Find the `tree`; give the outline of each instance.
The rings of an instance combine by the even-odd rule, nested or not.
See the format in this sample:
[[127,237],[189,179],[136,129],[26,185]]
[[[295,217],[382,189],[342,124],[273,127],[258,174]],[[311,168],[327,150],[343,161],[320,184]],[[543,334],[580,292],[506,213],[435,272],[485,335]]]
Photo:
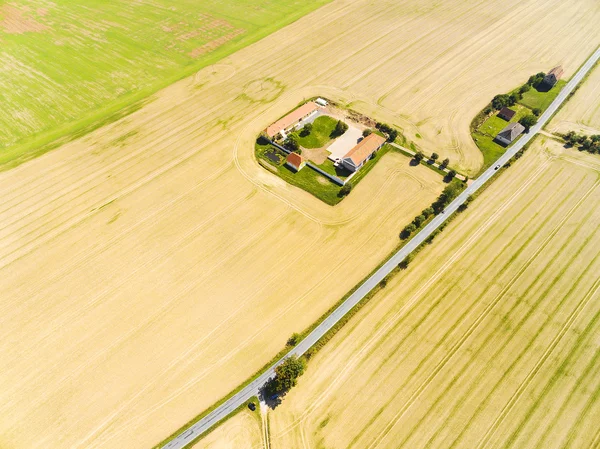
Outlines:
[[431,156],[431,160],[435,161],[439,159],[439,155],[438,154],[434,152]]
[[528,84],[524,84],[524,85],[520,87],[519,92],[522,94],[528,92],[531,88],[532,87]]
[[522,126],[524,126],[527,131],[533,126],[538,122],[536,121],[538,121],[536,116],[532,114],[528,114],[520,119],[519,122]]
[[388,139],[386,139],[390,142],[394,142],[396,139],[398,135],[398,133],[395,129],[391,129],[388,133]]
[[351,192],[352,188],[352,184],[350,183],[345,183],[340,190],[339,195],[342,196],[346,196]]
[[311,133],[313,128],[313,124],[311,123],[306,123],[302,129],[301,134],[303,136],[307,136]]
[[415,160],[420,163],[424,158],[425,157],[423,153],[421,151],[417,151],[414,157]]
[[427,207],[429,208],[424,209],[422,213],[425,217],[428,217],[434,214],[434,211],[432,207]]
[[532,111],[535,116],[538,117],[541,115],[542,111],[540,108],[534,108]]
[[340,136],[344,134],[348,129],[348,125],[344,122],[342,120],[338,120],[335,127],[333,134],[336,136]]
[[539,86],[543,81],[546,74],[544,72],[540,72],[530,77],[527,84],[528,84],[535,88],[538,88]]
[[455,170],[451,170],[447,173],[447,177],[451,179],[454,179],[452,178],[456,177],[457,173]]
[[417,228],[421,226],[424,221],[425,223],[426,217],[423,215],[419,215],[414,218],[413,222]]
[[573,131],[570,131],[563,136],[563,137],[566,143],[573,146],[574,145],[577,143],[578,138],[577,134]]
[[444,159],[440,165],[441,168],[444,169],[449,165],[450,161],[447,157],[446,159]]
[[293,333],[291,337],[289,338],[287,342],[287,346],[293,347],[297,345],[300,341],[301,337],[299,333]]
[[407,239],[417,228],[414,223],[410,223],[404,228],[400,234],[400,238],[403,240]]
[[522,97],[518,92],[513,92],[509,97],[509,105],[511,106],[516,104]]
[[509,106],[510,104],[511,99],[509,95],[505,94],[499,94],[494,97],[492,101],[492,107],[497,110],[501,109],[506,106]]
[[399,268],[403,270],[407,268],[412,260],[414,259],[414,255],[415,254],[411,253],[405,257],[405,259],[400,262],[398,266],[399,266]]
[[306,368],[306,363],[304,359],[300,359],[293,355],[284,360],[282,363],[275,368],[275,377],[268,382],[266,386],[266,390],[268,394],[285,393],[295,386],[299,377],[303,374]]
[[600,142],[600,135],[593,135],[591,136],[590,137],[591,141],[595,143],[598,142]]
[[300,151],[300,147],[297,136],[294,134],[290,134],[284,143],[284,146],[291,151],[296,152]]
[[366,137],[371,134],[372,134],[372,130],[370,129],[365,129],[362,134],[364,136],[362,137]]

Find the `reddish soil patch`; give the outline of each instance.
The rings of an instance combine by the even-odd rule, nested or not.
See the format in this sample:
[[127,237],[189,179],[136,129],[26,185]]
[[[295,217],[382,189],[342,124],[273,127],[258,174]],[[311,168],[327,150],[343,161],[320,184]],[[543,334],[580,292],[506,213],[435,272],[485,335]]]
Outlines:
[[33,18],[27,15],[25,11],[11,5],[4,5],[0,7],[0,28],[6,32],[12,34],[21,34],[27,32],[39,32],[44,31],[47,27]]

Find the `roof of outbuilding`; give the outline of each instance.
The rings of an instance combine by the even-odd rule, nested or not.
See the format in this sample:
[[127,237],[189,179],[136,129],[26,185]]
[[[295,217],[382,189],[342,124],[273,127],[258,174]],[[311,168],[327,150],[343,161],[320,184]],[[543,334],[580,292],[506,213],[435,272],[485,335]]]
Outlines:
[[307,103],[306,103],[290,113],[269,126],[266,130],[267,135],[272,138],[282,131],[294,124],[307,115],[318,109],[318,105],[312,101]]
[[503,107],[499,112],[499,115],[501,115],[508,118],[508,119],[512,119],[515,115],[516,113],[517,112],[507,107]]
[[557,79],[561,77],[563,75],[564,71],[562,67],[562,66],[559,65],[551,69],[548,73],[548,75],[554,75]]
[[344,156],[343,159],[350,159],[355,166],[359,165],[363,162],[387,140],[385,138],[374,133],[372,133],[363,139]]
[[305,160],[302,156],[296,153],[292,152],[286,157],[286,162],[292,165],[297,168],[302,164]]
[[499,136],[504,138],[512,142],[518,136],[525,131],[525,127],[518,122],[514,122],[506,126],[498,135]]

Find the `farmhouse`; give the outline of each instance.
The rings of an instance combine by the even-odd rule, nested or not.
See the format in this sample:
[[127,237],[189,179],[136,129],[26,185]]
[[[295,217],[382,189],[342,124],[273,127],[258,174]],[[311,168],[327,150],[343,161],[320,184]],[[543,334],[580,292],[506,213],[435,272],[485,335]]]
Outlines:
[[507,121],[510,121],[515,115],[516,113],[517,112],[507,107],[503,107],[498,113],[497,116]]
[[363,166],[366,161],[368,161],[373,154],[382,147],[386,140],[385,138],[373,133],[364,138],[341,159],[341,163],[344,167],[352,172],[356,171]]
[[317,104],[311,101],[311,102],[306,103],[274,123],[267,128],[266,131],[267,136],[272,139],[280,133],[284,133],[297,125],[302,121],[310,117],[316,113],[319,108]]
[[511,123],[504,128],[496,137],[496,141],[503,145],[508,145],[512,143],[517,137],[523,133],[525,129],[524,126],[519,123],[515,122],[516,123]]
[[288,166],[297,172],[301,170],[306,164],[306,159],[305,159],[300,155],[296,153],[292,152],[286,157],[286,165]]
[[549,87],[553,87],[558,81],[562,76],[564,72],[562,66],[558,66],[551,69],[549,73],[544,77],[543,84],[544,84]]

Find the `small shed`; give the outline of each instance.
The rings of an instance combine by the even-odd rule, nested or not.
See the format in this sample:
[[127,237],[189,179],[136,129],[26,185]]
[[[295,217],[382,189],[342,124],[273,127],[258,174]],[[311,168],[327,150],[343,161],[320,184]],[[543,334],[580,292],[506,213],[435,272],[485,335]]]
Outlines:
[[507,121],[511,121],[516,114],[516,111],[513,110],[507,107],[503,107],[498,113],[497,116]]
[[553,87],[558,81],[562,76],[564,72],[562,66],[558,66],[551,69],[549,73],[544,77],[543,84],[544,84],[549,87]]
[[306,164],[306,159],[302,157],[302,156],[296,153],[292,152],[286,157],[286,165],[288,166],[297,172],[301,170]]

